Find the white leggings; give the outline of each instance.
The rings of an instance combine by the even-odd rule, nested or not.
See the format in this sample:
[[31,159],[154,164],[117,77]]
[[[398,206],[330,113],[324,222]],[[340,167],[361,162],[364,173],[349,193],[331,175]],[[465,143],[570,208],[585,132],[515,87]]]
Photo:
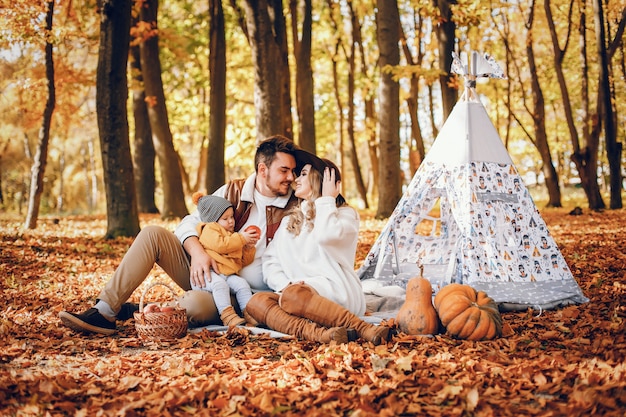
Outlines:
[[207,280],[205,274],[205,285],[201,287],[196,286],[192,284],[192,290],[200,290],[207,291],[213,294],[215,305],[220,315],[227,307],[231,306],[231,291],[234,294],[241,311],[243,311],[252,296],[251,288],[247,281],[243,278],[237,275],[231,275],[227,276],[211,271],[211,281]]

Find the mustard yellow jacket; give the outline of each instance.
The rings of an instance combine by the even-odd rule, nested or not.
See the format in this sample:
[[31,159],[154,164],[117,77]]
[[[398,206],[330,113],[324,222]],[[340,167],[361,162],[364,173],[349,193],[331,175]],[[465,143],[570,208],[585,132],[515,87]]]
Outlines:
[[200,242],[211,257],[218,263],[219,269],[219,273],[226,276],[236,274],[245,266],[249,265],[254,259],[256,250],[254,246],[250,247],[245,246],[245,241],[242,235],[238,233],[232,233],[227,230],[216,222],[210,223],[201,223],[197,225],[197,229]]

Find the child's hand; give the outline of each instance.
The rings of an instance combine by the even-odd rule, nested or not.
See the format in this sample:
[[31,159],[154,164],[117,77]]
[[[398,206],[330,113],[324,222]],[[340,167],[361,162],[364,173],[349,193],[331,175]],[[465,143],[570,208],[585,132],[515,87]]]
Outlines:
[[260,237],[260,230],[258,227],[254,226],[250,226],[245,229],[245,230],[240,232],[240,233],[243,237],[246,243],[246,245],[253,246],[256,244]]

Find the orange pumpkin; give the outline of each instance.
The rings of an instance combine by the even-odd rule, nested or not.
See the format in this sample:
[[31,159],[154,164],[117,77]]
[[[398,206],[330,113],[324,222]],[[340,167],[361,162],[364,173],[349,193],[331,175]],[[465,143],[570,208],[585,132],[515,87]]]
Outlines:
[[447,334],[456,338],[476,341],[481,340],[489,340],[502,335],[502,319],[495,301],[482,291],[477,291],[468,285],[454,283],[444,286],[436,295],[434,299],[434,305],[442,324],[446,329]]
[[405,333],[412,335],[416,335],[437,334],[439,327],[439,319],[432,303],[432,287],[430,282],[424,277],[419,276],[410,279],[407,284],[405,302],[399,310],[396,316],[396,321],[400,330]]

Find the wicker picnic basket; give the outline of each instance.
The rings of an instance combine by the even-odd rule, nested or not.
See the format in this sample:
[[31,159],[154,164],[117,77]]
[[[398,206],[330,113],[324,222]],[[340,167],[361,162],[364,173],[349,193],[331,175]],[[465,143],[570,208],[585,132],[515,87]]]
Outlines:
[[172,311],[160,311],[144,313],[144,299],[148,291],[158,285],[165,286],[172,294],[175,298],[175,292],[169,285],[161,282],[155,282],[145,289],[141,297],[138,311],[134,313],[135,325],[138,334],[141,339],[148,340],[172,340],[182,337],[186,334],[188,327],[186,310],[177,306]]

